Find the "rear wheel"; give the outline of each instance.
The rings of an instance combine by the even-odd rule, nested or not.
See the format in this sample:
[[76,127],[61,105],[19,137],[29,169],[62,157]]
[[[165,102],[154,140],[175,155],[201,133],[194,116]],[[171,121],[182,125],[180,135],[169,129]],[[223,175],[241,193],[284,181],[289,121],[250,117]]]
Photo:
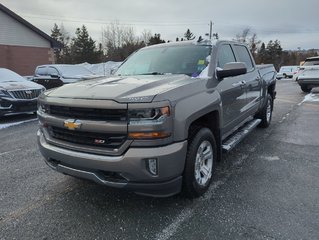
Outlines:
[[313,88],[306,86],[308,85],[302,85],[301,88],[302,91],[306,93],[310,93],[312,89]]
[[216,156],[217,150],[215,139],[211,131],[207,128],[203,127],[196,127],[191,129],[189,142],[187,154],[186,159],[185,168],[183,176],[183,193],[187,196],[191,198],[198,197],[205,193],[209,187],[214,171],[217,155]]
[[270,124],[272,118],[273,104],[273,100],[271,95],[269,93],[267,96],[267,102],[265,106],[263,108],[258,117],[262,120],[259,125],[259,127],[263,128],[267,128]]

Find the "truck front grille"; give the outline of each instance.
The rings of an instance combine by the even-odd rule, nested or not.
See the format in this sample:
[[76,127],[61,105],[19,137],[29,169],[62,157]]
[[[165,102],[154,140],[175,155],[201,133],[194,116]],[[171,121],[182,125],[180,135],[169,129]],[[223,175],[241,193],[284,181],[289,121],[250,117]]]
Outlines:
[[34,99],[38,97],[41,93],[41,89],[31,89],[29,90],[18,90],[8,91],[11,96],[17,99]]
[[126,135],[120,134],[109,134],[90,132],[75,131],[51,126],[51,127],[48,128],[50,136],[56,139],[73,143],[90,146],[109,148],[118,148],[126,141],[127,137]]
[[88,120],[99,121],[127,121],[127,110],[125,109],[107,109],[87,108],[71,107],[50,105],[49,108],[49,113],[52,115],[69,118],[76,119]]

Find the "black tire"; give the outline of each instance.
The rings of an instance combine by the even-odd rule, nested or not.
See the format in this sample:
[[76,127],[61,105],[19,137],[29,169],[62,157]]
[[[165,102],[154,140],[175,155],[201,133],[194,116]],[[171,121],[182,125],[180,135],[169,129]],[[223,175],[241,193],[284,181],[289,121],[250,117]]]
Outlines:
[[[183,187],[182,191],[184,195],[190,198],[195,198],[200,196],[206,192],[211,182],[217,160],[217,148],[215,139],[213,134],[208,128],[202,127],[192,127],[190,133],[187,153],[185,167],[183,175]],[[196,175],[195,171],[199,174],[201,166],[204,167],[206,164],[210,166],[210,164],[212,165],[207,178],[207,181],[201,184],[197,181],[198,177],[203,175]],[[207,152],[207,156],[213,157],[205,160],[203,158],[205,150]],[[200,150],[200,149],[204,149],[201,155],[201,157],[198,155]],[[206,178],[204,173],[202,179]],[[209,152],[210,147],[211,149],[211,154]],[[205,148],[200,148],[200,146],[203,147]],[[196,160],[198,164],[196,165]],[[201,161],[201,164],[198,163]],[[197,166],[197,169],[194,168]]]
[[262,120],[258,126],[259,127],[263,128],[267,128],[270,125],[272,117],[273,105],[273,100],[271,95],[269,93],[267,96],[267,101],[265,105],[258,116],[258,118],[260,118]]
[[311,88],[306,85],[302,85],[301,88],[302,91],[306,93],[310,93],[312,89],[313,88]]

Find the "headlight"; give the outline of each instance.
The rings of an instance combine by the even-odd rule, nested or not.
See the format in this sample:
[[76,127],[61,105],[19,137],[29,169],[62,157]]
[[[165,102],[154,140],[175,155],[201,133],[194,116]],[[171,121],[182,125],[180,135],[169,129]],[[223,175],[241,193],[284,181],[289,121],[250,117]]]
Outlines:
[[0,90],[0,97],[7,96],[6,91],[4,90]]
[[38,108],[39,112],[46,113],[48,112],[48,106],[42,103],[41,104],[38,100]]
[[167,117],[170,115],[170,110],[168,106],[160,108],[144,109],[133,109],[129,110],[129,123],[132,124],[151,124],[162,123],[165,119]]
[[[166,107],[146,109],[133,109],[129,110],[129,125],[133,126],[134,131],[129,131],[128,135],[129,139],[142,140],[161,139],[170,137],[171,133],[169,129],[163,129],[163,125],[166,126],[165,120],[170,116],[170,109],[167,105]],[[137,125],[142,125],[142,130],[141,128]],[[159,127],[152,127],[156,125]]]

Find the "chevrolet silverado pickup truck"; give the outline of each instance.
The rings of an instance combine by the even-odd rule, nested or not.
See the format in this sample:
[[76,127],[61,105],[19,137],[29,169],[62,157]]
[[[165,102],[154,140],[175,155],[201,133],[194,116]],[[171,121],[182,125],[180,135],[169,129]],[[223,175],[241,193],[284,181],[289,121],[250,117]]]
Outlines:
[[56,171],[69,175],[94,181],[107,186],[129,190],[143,195],[164,197],[173,195],[181,192],[189,197],[199,197],[209,188],[217,161],[221,159],[223,153],[229,151],[257,126],[268,127],[271,121],[275,96],[276,72],[273,65],[256,66],[251,54],[245,44],[229,41],[203,41],[160,44],[143,48],[131,55],[111,77],[93,80],[88,80],[66,85],[43,93],[38,99],[38,117],[40,125],[37,135],[40,150],[47,164]]

